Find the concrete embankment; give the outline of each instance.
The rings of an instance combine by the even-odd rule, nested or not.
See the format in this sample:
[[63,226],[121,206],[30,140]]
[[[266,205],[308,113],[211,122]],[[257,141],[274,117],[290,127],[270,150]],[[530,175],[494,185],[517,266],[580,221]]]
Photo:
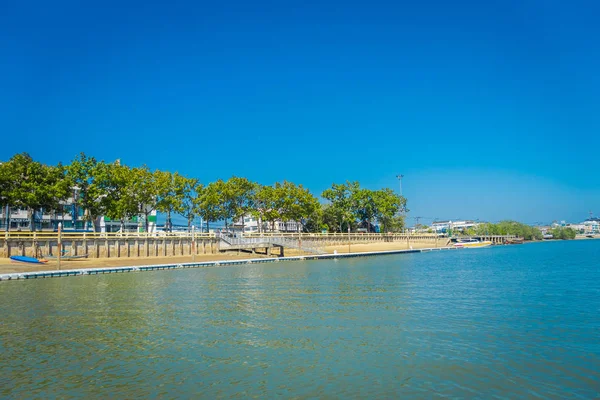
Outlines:
[[[132,236],[113,234],[65,234],[61,240],[62,253],[73,256],[84,255],[88,258],[101,259],[124,259],[145,257],[149,258],[216,255],[222,251],[220,238],[208,235],[197,235],[192,243],[191,235],[167,236]],[[336,248],[351,245],[384,245],[392,244],[398,249],[407,249],[419,247],[442,247],[448,245],[448,239],[430,235],[380,234],[352,234],[348,235],[334,234],[306,234],[296,235],[288,234],[283,237],[288,241],[296,241],[303,246],[318,248],[333,252]],[[51,232],[28,233],[10,232],[0,237],[0,259],[16,255],[42,258],[59,253],[58,235]],[[267,250],[259,247],[250,251],[263,251],[266,255]],[[290,254],[286,247],[285,254]]]

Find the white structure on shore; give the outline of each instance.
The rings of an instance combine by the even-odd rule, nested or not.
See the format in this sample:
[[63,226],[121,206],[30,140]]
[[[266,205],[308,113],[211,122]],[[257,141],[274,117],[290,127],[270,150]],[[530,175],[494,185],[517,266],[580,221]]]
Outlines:
[[[243,221],[240,219],[233,224],[233,230],[241,232],[243,227],[243,233],[273,232],[295,232],[302,231],[304,226],[303,226],[302,222],[296,221],[290,221],[286,222],[279,220],[274,221],[274,224],[270,221],[262,221],[254,216],[250,215],[243,216]],[[259,231],[259,224],[261,228]]]
[[431,228],[436,232],[444,232],[448,230],[463,230],[476,227],[481,223],[470,220],[463,220],[453,221],[449,220],[447,221],[436,221],[432,223]]

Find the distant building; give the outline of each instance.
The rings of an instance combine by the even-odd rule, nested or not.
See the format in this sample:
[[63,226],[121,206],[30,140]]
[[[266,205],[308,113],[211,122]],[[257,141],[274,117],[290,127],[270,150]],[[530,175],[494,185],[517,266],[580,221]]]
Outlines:
[[600,218],[596,217],[591,217],[582,222],[581,225],[583,225],[584,229],[584,233],[589,234],[596,234],[600,233]]
[[259,225],[261,226],[260,232],[302,232],[304,227],[301,221],[290,221],[286,222],[279,220],[274,221],[274,223],[270,221],[259,221],[259,219],[250,215],[243,216],[243,224],[241,219],[233,223],[233,230],[236,231],[241,232],[243,227],[243,233],[259,233]]
[[[54,211],[50,212],[42,209],[38,210],[34,210],[33,219],[36,230],[57,230],[59,222],[64,230],[86,230],[93,231],[94,227],[92,223],[88,221],[84,221],[84,210],[80,207],[76,207],[72,197],[65,202],[63,211]],[[30,219],[27,210],[16,208],[4,207],[0,212],[0,230],[6,230],[7,218],[7,212],[10,216],[10,230],[30,230]],[[121,221],[111,221],[107,216],[100,216],[96,222],[100,232],[117,232],[121,230]],[[138,215],[129,220],[125,221],[124,226],[126,232],[143,232],[145,229],[145,219],[143,215]],[[149,224],[148,228],[149,232],[156,232],[157,211],[153,211],[149,216]]]
[[447,220],[449,221],[434,221],[431,226],[434,231],[439,233],[442,232],[446,232],[449,230],[454,230],[463,231],[470,228],[473,228],[479,225],[481,223],[470,220],[463,220],[453,221]]

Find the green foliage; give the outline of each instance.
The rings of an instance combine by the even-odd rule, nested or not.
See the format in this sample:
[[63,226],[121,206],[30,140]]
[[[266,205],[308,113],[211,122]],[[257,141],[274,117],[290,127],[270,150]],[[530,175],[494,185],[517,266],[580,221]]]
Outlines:
[[345,232],[362,224],[369,226],[378,221],[385,231],[398,231],[404,228],[404,219],[397,214],[406,208],[406,199],[397,195],[390,189],[372,190],[361,188],[358,182],[334,184],[322,194],[329,203],[323,204],[306,188],[288,181],[279,182],[269,186],[263,186],[242,177],[233,177],[226,181],[220,180],[203,186],[195,179],[187,178],[176,173],[161,171],[151,171],[147,166],[135,167],[124,166],[118,161],[111,163],[100,161],[83,153],[76,156],[68,166],[48,166],[35,161],[26,153],[14,155],[8,162],[0,163],[0,205],[27,209],[33,223],[35,212],[41,209],[56,210],[64,206],[65,200],[71,197],[78,208],[84,208],[83,221],[95,223],[102,214],[124,226],[124,222],[141,215],[145,217],[145,227],[148,231],[149,215],[155,210],[166,214],[166,229],[170,230],[172,214],[179,214],[187,218],[189,228],[194,218],[199,215],[208,223],[225,220],[226,224],[233,220],[242,219],[247,215],[255,215],[260,221],[259,230],[270,223],[272,229],[276,220],[285,222],[300,221],[307,231],[320,231],[325,228],[332,232]]
[[[66,168],[67,178],[73,186],[78,192],[74,199],[76,205],[84,209],[84,220],[89,222],[94,223],[98,217],[105,213],[105,202],[101,201],[105,193],[108,166],[102,161],[98,162],[95,158],[89,157],[81,152]],[[98,227],[94,226],[95,230]]]
[[65,173],[65,168],[60,164],[56,166],[48,166],[35,161],[25,152],[14,156],[7,162],[3,164],[0,174],[2,189],[2,202],[11,206],[26,209],[30,220],[30,229],[35,230],[34,216],[35,211],[41,209],[55,210],[60,207],[60,203],[69,197],[70,186]]
[[557,227],[553,229],[549,232],[553,235],[554,240],[555,239],[570,240],[575,239],[577,232],[573,229],[569,227]]
[[[356,198],[354,194],[359,190],[359,186],[358,182],[350,182],[348,181],[344,184],[332,184],[331,188],[324,191],[321,195],[322,197],[330,202],[330,207],[328,210],[329,215],[334,220],[339,232],[342,232],[344,221],[348,224],[355,220],[356,208]],[[349,229],[349,224],[345,226]]]
[[246,178],[242,178],[233,176],[228,181],[224,182],[223,190],[220,192],[222,216],[225,220],[226,224],[229,219],[236,220],[241,218],[243,228],[244,224],[243,216],[249,213],[250,210],[253,209],[255,194],[257,185]]
[[374,220],[378,220],[382,225],[383,231],[389,232],[398,231],[404,228],[404,220],[395,216],[401,211],[406,210],[406,198],[396,195],[391,189],[387,188],[375,191],[367,189],[361,188],[358,182],[347,182],[344,184],[333,184],[331,188],[326,190],[322,193],[322,197],[330,202],[324,217],[337,226],[338,231],[342,232],[342,226],[345,222],[347,227],[358,222],[370,227]]
[[121,221],[122,229],[125,221],[130,219],[137,215],[138,210],[138,206],[135,193],[136,189],[134,185],[135,175],[132,169],[117,163],[107,164],[103,179],[103,189],[105,193],[102,201],[106,216],[113,220]]
[[189,180],[175,172],[175,173],[159,171],[154,171],[154,181],[157,187],[157,195],[158,201],[156,205],[157,210],[166,214],[166,231],[172,231],[172,214],[177,213],[182,214],[184,211],[184,201]]
[[525,239],[526,240],[541,240],[543,237],[542,232],[538,229],[525,224],[514,221],[506,220],[508,221],[502,221],[496,224],[488,223],[481,224],[475,228],[475,234],[482,235],[514,235]]
[[220,195],[224,189],[225,185],[225,181],[219,180],[218,181],[209,183],[206,187],[202,188],[200,185],[196,190],[198,194],[196,205],[196,209],[198,213],[207,223],[207,228],[211,222],[215,222],[222,218],[223,213],[222,208],[221,196]]
[[275,203],[281,218],[286,224],[290,221],[301,221],[306,219],[313,215],[320,206],[318,200],[311,194],[309,190],[302,187],[302,185],[298,185],[284,180],[283,184],[276,183],[275,188]]

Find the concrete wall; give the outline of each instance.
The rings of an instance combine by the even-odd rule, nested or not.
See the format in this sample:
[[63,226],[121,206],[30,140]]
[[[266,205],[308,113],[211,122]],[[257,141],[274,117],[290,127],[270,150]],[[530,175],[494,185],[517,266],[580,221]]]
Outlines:
[[[81,255],[88,254],[88,258],[115,258],[171,256],[188,255],[192,254],[191,238],[130,238],[113,238],[104,239],[100,238],[86,239],[62,239],[63,254],[72,255]],[[15,255],[19,255],[35,257],[41,257],[58,254],[58,243],[56,239],[8,239],[0,238],[0,258],[5,258]],[[212,238],[208,239],[197,239],[195,254],[209,254],[218,253],[219,249],[218,239]]]
[[[62,240],[63,254],[70,255],[83,255],[87,254],[89,258],[116,258],[180,256],[192,254],[191,237],[135,237],[121,238],[112,236],[107,238],[66,238]],[[319,248],[345,244],[376,243],[391,242],[406,243],[408,249],[414,243],[426,244],[430,247],[445,247],[448,243],[448,238],[437,237],[433,235],[407,235],[403,234],[383,235],[367,235],[363,234],[339,235],[311,235],[303,234],[301,238],[303,246]],[[0,258],[6,258],[15,255],[21,255],[35,257],[42,257],[58,254],[58,243],[55,237],[30,238],[26,237],[0,237]],[[219,238],[196,238],[196,255],[219,253]],[[294,240],[294,236],[285,236],[289,240]]]

